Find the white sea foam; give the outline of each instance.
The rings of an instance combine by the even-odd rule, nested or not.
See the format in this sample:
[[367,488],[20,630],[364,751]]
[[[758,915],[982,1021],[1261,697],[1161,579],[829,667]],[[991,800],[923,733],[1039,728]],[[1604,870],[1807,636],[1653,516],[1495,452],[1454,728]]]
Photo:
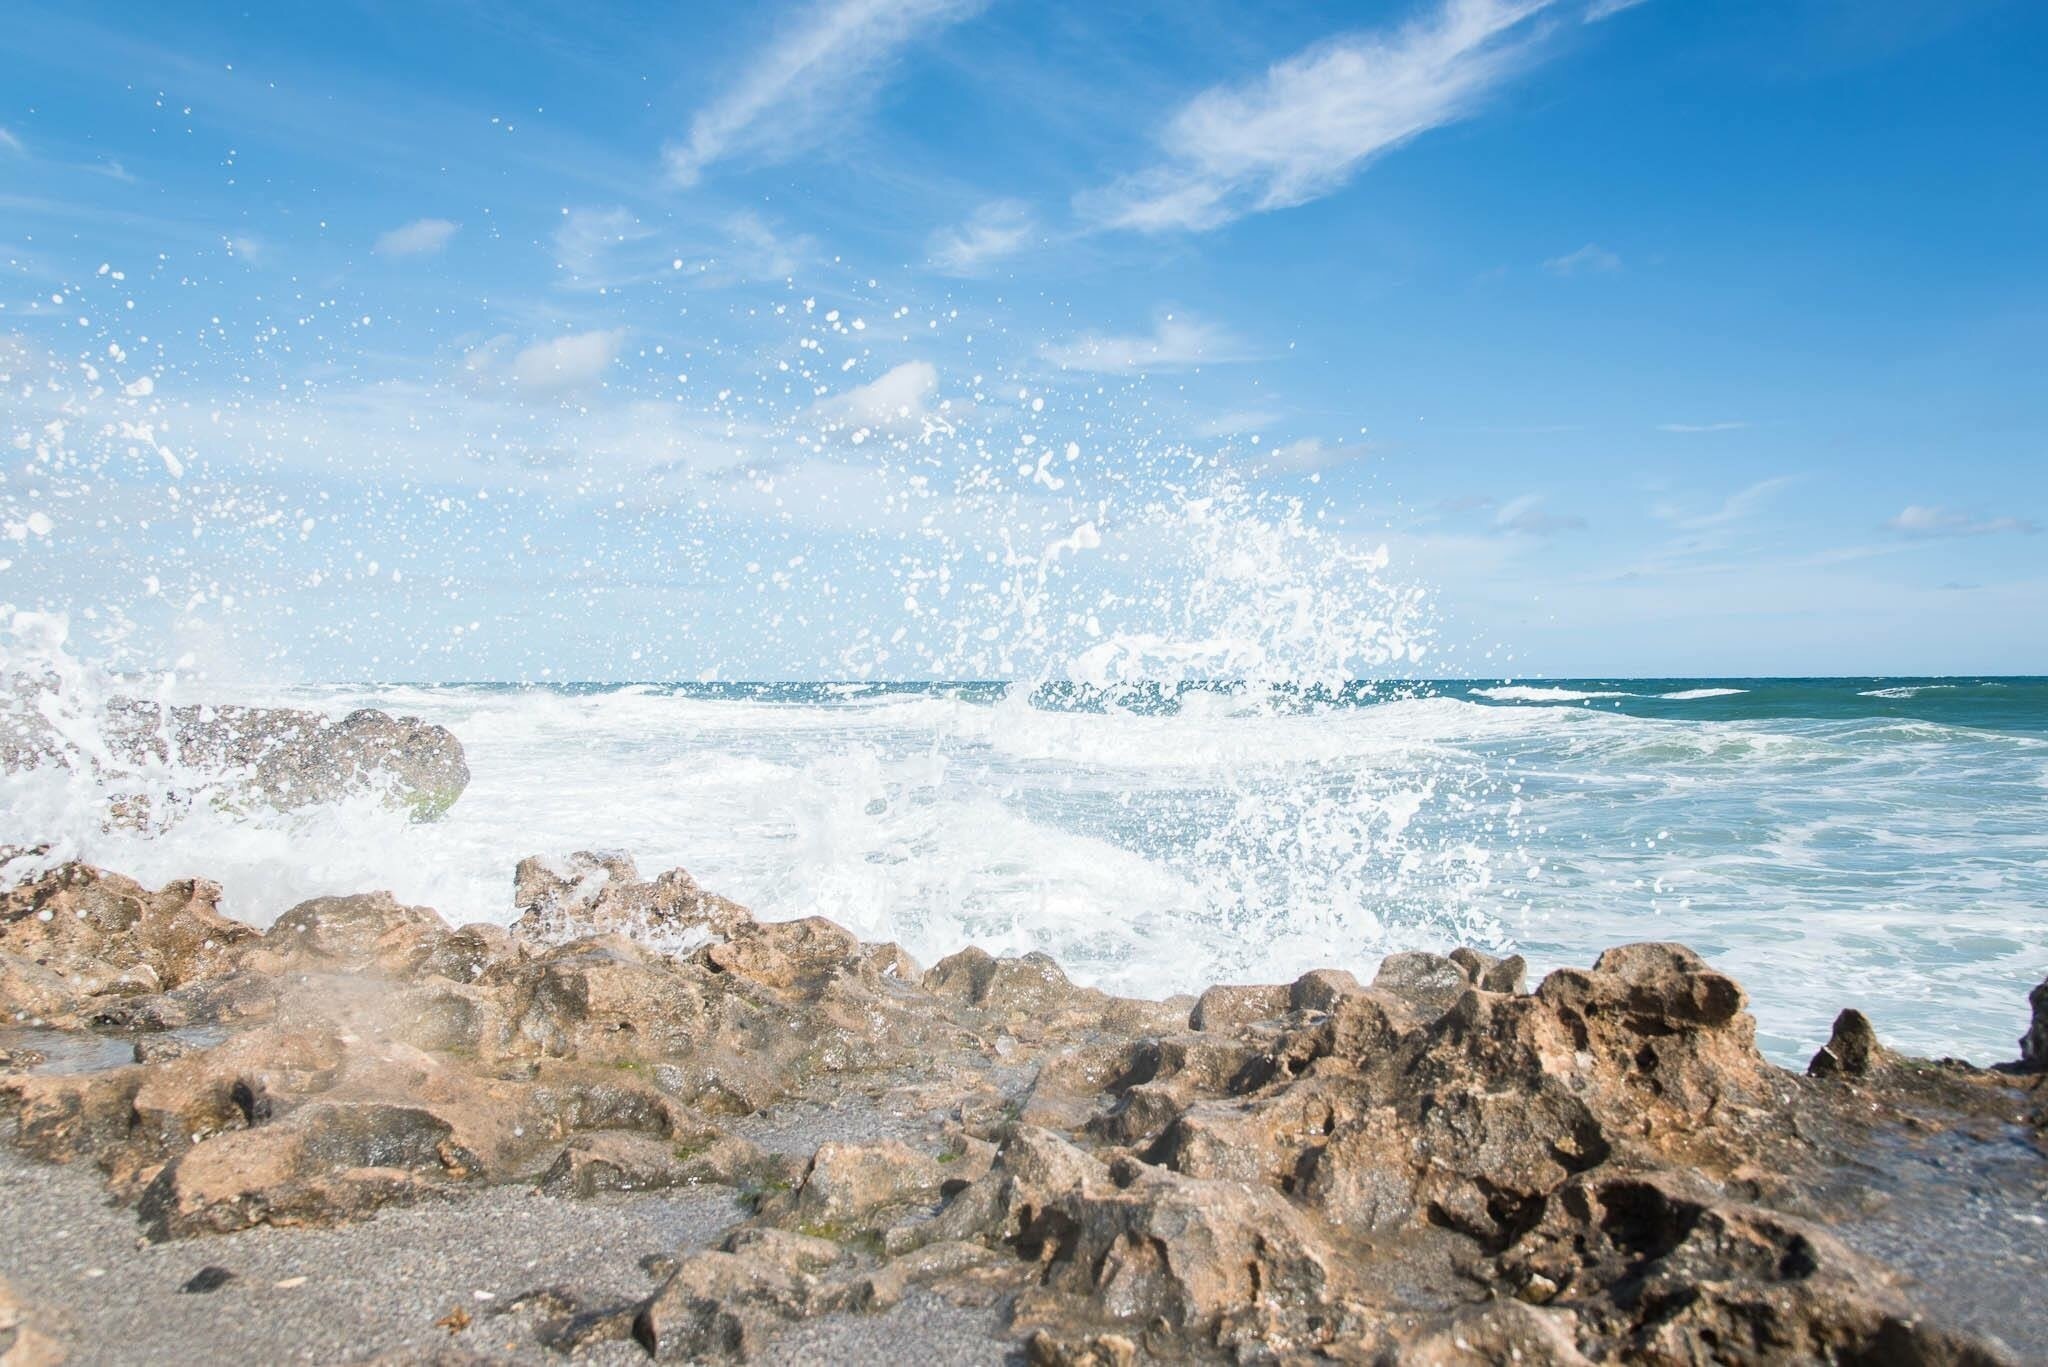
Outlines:
[[[385,886],[456,921],[509,918],[511,865],[522,855],[597,846],[629,849],[647,872],[679,864],[772,917],[828,914],[867,936],[898,939],[926,963],[971,941],[1002,952],[1047,949],[1084,981],[1158,995],[1222,979],[1277,979],[1321,963],[1369,974],[1383,952],[1473,940],[1530,954],[1539,969],[1579,963],[1616,941],[1669,937],[1697,944],[1749,987],[1773,1055],[1796,1061],[1826,1035],[1829,1013],[1853,996],[1902,1047],[2009,1058],[2048,939],[2033,909],[2048,900],[2047,742],[1924,722],[1643,720],[1600,709],[1489,706],[1434,696],[1290,715],[1229,699],[1176,713],[1045,711],[1020,687],[996,701],[854,693],[789,701],[717,700],[648,688],[569,695],[545,690],[325,688],[251,691],[242,700],[415,711],[463,736],[475,779],[445,820],[423,826],[368,800],[281,817],[196,804],[169,830],[108,829],[62,806],[84,790],[51,772],[0,777],[0,843],[63,827],[63,850],[156,882],[197,873],[223,880],[231,912],[262,925],[303,896]],[[1812,992],[1820,977],[1854,989]]]
[[1505,685],[1472,690],[1474,695],[1505,702],[1556,703],[1632,697],[1640,695],[1622,691],[1584,691],[1561,688],[1520,685]]
[[1862,691],[1859,696],[1889,699],[1902,700],[1915,698],[1926,692],[1953,690],[1959,686],[1954,684],[1923,684],[1917,685],[1895,686]]
[[1727,687],[1710,687],[1662,693],[1657,696],[1667,701],[1688,701],[1740,695],[1747,693],[1747,689]]

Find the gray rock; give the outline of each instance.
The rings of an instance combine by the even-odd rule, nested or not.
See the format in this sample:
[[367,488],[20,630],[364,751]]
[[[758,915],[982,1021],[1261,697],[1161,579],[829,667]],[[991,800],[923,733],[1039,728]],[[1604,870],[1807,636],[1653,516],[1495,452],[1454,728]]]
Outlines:
[[2030,1028],[2020,1041],[2022,1067],[2034,1071],[2048,1071],[2048,978],[2030,992],[2032,1015]]
[[[219,798],[230,803],[253,799],[285,811],[332,801],[375,791],[424,820],[442,815],[464,791],[470,776],[461,742],[447,728],[370,709],[360,709],[336,721],[312,711],[234,706],[164,706],[141,700],[117,700],[106,710],[103,739],[116,760],[133,763],[163,760],[196,772],[197,786],[217,786]],[[20,770],[64,755],[66,747],[31,715],[14,718],[0,741],[0,767]],[[119,816],[146,821],[152,814],[125,805]]]

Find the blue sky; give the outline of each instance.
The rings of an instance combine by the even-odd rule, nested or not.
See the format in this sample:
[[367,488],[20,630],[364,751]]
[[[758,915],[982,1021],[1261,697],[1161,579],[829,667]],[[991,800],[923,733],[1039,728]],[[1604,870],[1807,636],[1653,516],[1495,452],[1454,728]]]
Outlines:
[[1389,583],[1426,585],[1436,630],[1420,672],[1606,674],[2041,672],[2048,669],[2048,410],[2047,111],[2037,91],[2048,9],[1978,0],[1430,0],[1346,5],[822,0],[785,6],[17,6],[0,32],[1,602],[69,612],[78,638],[130,655],[313,678],[666,677],[1025,671],[1111,616],[1135,624],[1165,523],[1142,508],[1223,474],[1261,517],[1300,497],[1320,535],[1287,543],[1308,560],[1387,546]]

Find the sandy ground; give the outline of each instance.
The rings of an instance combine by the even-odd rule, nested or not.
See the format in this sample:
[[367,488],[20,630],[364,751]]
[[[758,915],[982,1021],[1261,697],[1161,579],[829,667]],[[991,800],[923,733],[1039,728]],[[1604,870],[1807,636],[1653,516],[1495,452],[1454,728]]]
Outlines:
[[[385,1210],[369,1221],[334,1229],[268,1229],[155,1245],[142,1242],[132,1212],[108,1205],[98,1174],[86,1165],[59,1167],[34,1162],[0,1142],[0,1274],[38,1314],[34,1326],[68,1345],[72,1364],[354,1362],[392,1353],[397,1361],[419,1361],[450,1347],[509,1363],[562,1362],[535,1342],[529,1322],[500,1308],[522,1290],[565,1285],[595,1304],[643,1297],[656,1283],[638,1264],[645,1255],[706,1246],[741,1214],[723,1188],[574,1200],[548,1197],[523,1187],[500,1187],[450,1202]],[[882,1315],[837,1315],[793,1326],[773,1342],[764,1362],[901,1363],[909,1352],[921,1365],[988,1364],[1015,1360],[1015,1345],[1001,1334],[999,1311],[962,1309],[922,1292]],[[633,1344],[605,1344],[578,1356],[582,1362],[646,1364],[648,1358]],[[182,1285],[208,1265],[226,1268],[235,1278],[210,1294],[183,1293]],[[472,1318],[459,1334],[434,1323],[459,1307]]]

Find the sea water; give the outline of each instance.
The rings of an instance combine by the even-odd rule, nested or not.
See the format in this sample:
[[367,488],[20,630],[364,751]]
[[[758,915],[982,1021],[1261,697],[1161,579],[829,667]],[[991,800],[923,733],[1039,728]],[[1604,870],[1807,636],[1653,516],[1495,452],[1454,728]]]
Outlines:
[[[386,888],[455,922],[510,919],[515,861],[587,848],[627,851],[648,875],[677,864],[766,917],[826,916],[929,961],[965,946],[1050,952],[1080,981],[1155,996],[1336,966],[1368,976],[1386,952],[1465,945],[1526,955],[1539,974],[1630,939],[1683,940],[1745,983],[1772,1057],[1802,1063],[1842,1005],[1864,1008],[1893,1045],[1990,1061],[2013,1057],[2030,987],[2048,973],[2048,683],[2022,679],[1416,681],[1501,670],[1514,644],[1449,640],[1350,468],[1343,494],[1250,443],[1188,438],[1189,375],[1109,374],[1057,364],[1008,312],[982,313],[836,265],[727,299],[651,284],[675,309],[587,390],[524,392],[449,351],[455,337],[501,333],[501,314],[438,314],[440,333],[364,332],[382,306],[335,280],[318,308],[291,292],[222,319],[171,257],[108,264],[51,292],[66,331],[0,337],[0,748],[21,726],[56,741],[49,763],[0,769],[0,845],[43,846],[6,876],[76,857],[146,880],[218,879],[227,911],[260,927],[304,897]],[[372,797],[280,815],[235,798],[232,775],[192,774],[114,753],[102,738],[117,697],[413,713],[455,731],[474,779],[443,820],[418,824]],[[648,677],[1003,680],[995,683],[556,683]],[[524,684],[308,684],[305,680],[482,676]]]
[[1890,1045],[1988,1062],[2014,1057],[2030,988],[2048,969],[2048,680],[1666,679],[1129,688],[987,683],[334,686],[246,690],[235,699],[340,711],[371,706],[448,725],[464,742],[473,782],[444,820],[417,824],[369,799],[283,817],[198,805],[179,822],[147,831],[77,821],[55,833],[27,775],[13,775],[0,841],[63,836],[55,850],[153,881],[198,874],[224,883],[226,910],[260,926],[303,897],[385,887],[456,922],[512,918],[512,867],[521,856],[586,848],[627,851],[646,875],[677,864],[768,918],[826,915],[870,939],[896,939],[925,963],[972,943],[1000,953],[1046,950],[1079,982],[1156,997],[1224,981],[1283,980],[1317,965],[1370,974],[1386,952],[1468,945],[1527,956],[1538,975],[1631,939],[1688,943],[1747,987],[1768,1055],[1802,1064],[1844,1005],[1865,1010]]

